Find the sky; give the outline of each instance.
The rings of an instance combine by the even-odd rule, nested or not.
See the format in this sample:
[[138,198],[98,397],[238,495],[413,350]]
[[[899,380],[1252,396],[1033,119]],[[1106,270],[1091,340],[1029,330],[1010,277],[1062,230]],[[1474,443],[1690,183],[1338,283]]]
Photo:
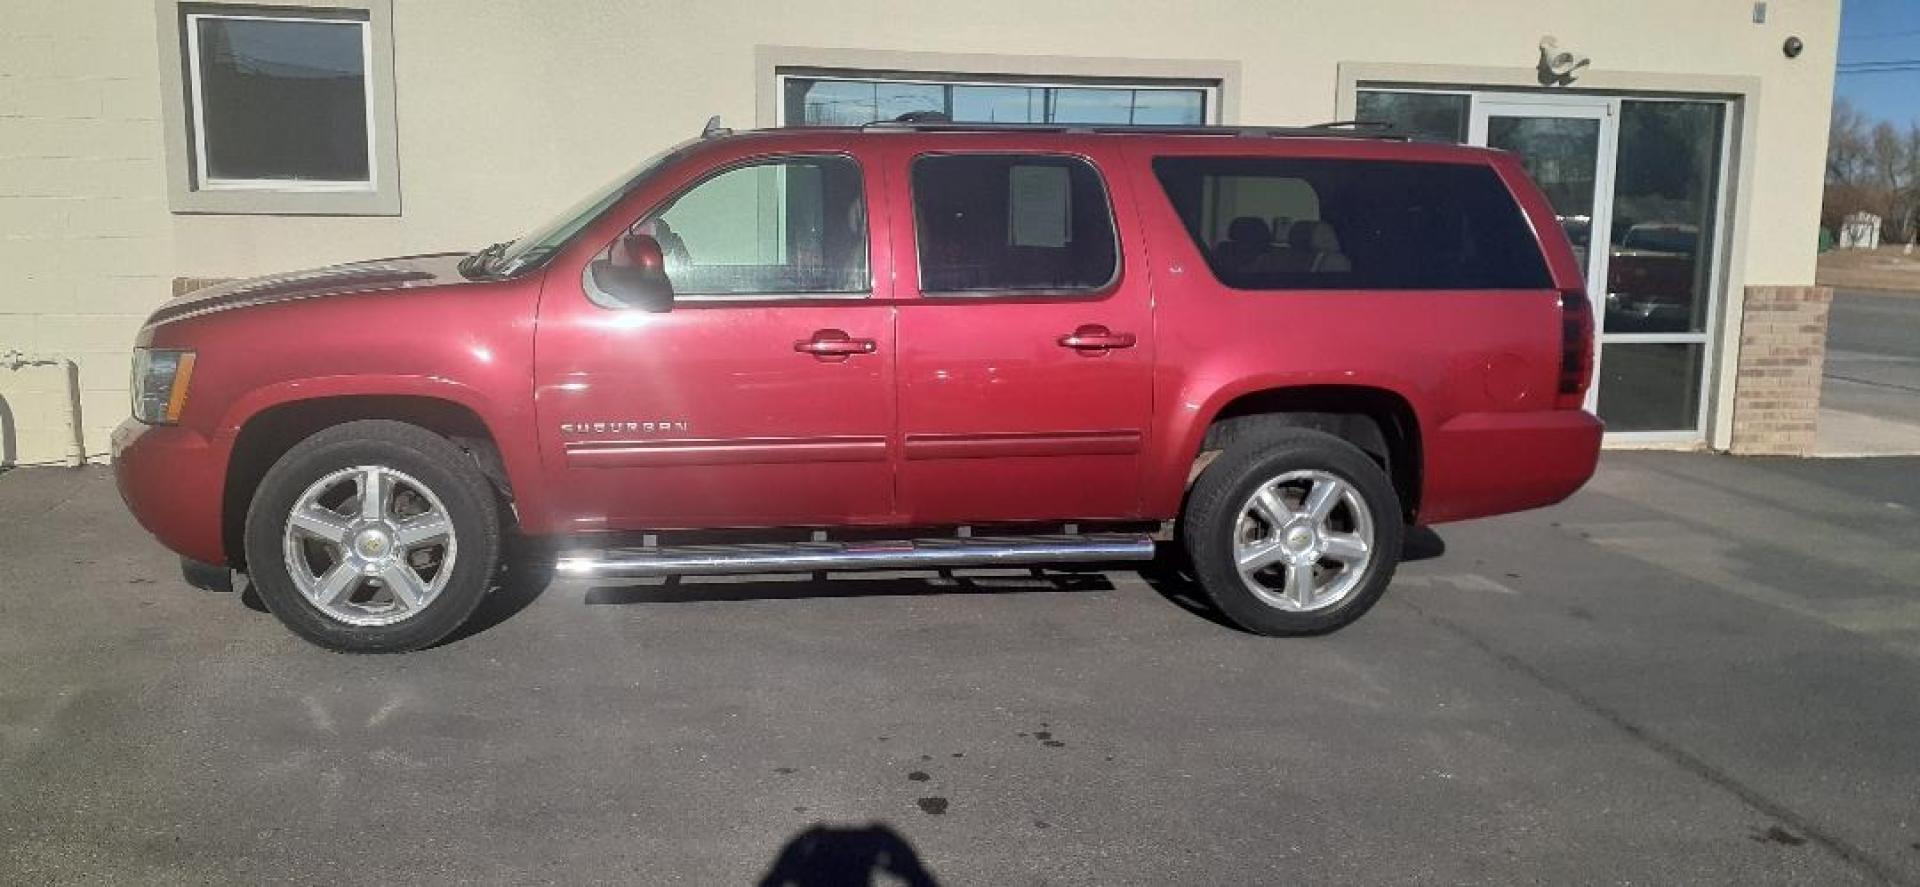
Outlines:
[[[1836,97],[1846,98],[1872,118],[1900,123],[1920,122],[1920,0],[1843,0],[1839,52],[1840,69],[1836,81]],[[1915,62],[1894,70],[1848,72],[1850,65],[1875,62]]]

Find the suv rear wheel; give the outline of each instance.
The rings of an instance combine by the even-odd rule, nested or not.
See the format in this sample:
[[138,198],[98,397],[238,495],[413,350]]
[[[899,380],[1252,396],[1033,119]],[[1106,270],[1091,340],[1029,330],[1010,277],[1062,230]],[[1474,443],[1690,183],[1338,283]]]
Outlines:
[[1245,630],[1268,635],[1314,634],[1335,630],[1358,618],[1382,596],[1397,566],[1404,530],[1399,502],[1389,477],[1371,458],[1345,440],[1317,431],[1275,425],[1239,437],[1201,473],[1183,513],[1182,540],[1201,588],[1222,615]]
[[499,515],[491,487],[472,460],[449,440],[414,425],[368,419],[330,427],[297,444],[269,470],[252,499],[244,540],[251,579],[269,610],[294,632],[318,645],[346,652],[400,652],[430,646],[459,628],[483,598],[494,576],[500,543]]

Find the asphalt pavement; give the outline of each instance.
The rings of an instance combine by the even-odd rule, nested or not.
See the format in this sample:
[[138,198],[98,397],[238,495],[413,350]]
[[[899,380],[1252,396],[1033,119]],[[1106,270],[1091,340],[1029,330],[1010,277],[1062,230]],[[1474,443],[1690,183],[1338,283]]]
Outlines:
[[1022,572],[612,586],[519,579],[492,597],[473,632],[429,651],[397,657],[345,657],[306,646],[234,595],[194,591],[177,582],[173,559],[132,524],[100,468],[0,473],[0,883],[504,882],[742,884],[773,874],[804,885],[874,866],[947,884],[1534,882],[1920,883],[1920,460],[1750,460],[1691,454],[1609,453],[1590,488],[1556,509],[1438,528],[1372,614],[1331,637],[1283,640],[1248,637],[1194,612],[1178,579],[1132,572]]
[[1920,453],[1920,294],[1839,290],[1834,293],[1829,322],[1829,340],[1825,360],[1819,436],[1819,451],[1834,455]]

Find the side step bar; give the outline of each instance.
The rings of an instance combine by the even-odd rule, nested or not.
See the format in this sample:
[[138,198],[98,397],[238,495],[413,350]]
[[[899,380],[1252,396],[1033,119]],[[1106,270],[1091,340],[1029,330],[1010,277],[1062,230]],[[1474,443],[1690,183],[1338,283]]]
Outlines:
[[966,567],[1151,560],[1156,547],[1150,534],[1106,534],[942,538],[877,541],[767,543],[620,548],[563,552],[555,567],[562,576],[622,578],[728,574]]

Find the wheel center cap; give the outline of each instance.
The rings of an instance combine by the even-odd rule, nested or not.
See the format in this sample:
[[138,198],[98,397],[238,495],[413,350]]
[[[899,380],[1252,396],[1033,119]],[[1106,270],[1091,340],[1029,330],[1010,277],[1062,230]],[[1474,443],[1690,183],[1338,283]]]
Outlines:
[[385,532],[377,529],[368,529],[363,531],[356,537],[355,546],[362,556],[369,558],[378,558],[387,555],[391,548],[391,541]]
[[1296,526],[1287,530],[1284,539],[1284,545],[1291,552],[1297,554],[1305,553],[1312,548],[1316,540],[1316,535],[1311,528],[1303,526]]

